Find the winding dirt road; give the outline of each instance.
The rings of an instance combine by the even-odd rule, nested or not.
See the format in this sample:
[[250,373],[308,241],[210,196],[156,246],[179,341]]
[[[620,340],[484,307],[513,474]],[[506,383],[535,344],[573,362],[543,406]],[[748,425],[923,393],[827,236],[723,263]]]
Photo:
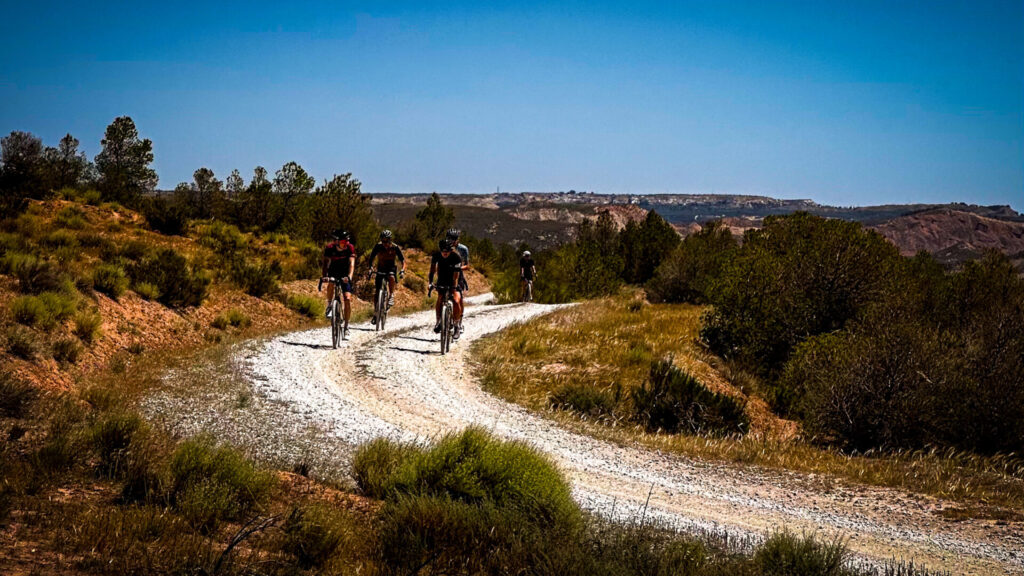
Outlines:
[[833,483],[830,488],[799,474],[696,461],[640,448],[616,445],[568,431],[551,421],[483,392],[467,368],[466,350],[472,340],[517,322],[554,310],[554,306],[518,305],[468,307],[465,334],[448,355],[439,356],[437,338],[432,332],[433,312],[390,319],[389,329],[383,334],[355,327],[352,340],[339,350],[330,350],[328,328],[286,334],[239,351],[236,359],[255,396],[277,409],[262,423],[260,444],[301,442],[311,428],[340,445],[353,446],[378,436],[406,439],[428,439],[476,423],[503,437],[524,440],[551,455],[571,481],[576,499],[586,508],[617,519],[636,519],[642,515],[685,530],[724,532],[751,543],[778,528],[829,535],[843,535],[857,556],[873,563],[895,558],[958,573],[983,574],[1024,573],[1024,531],[1020,523],[944,520],[934,512],[948,504],[934,499],[886,489]]

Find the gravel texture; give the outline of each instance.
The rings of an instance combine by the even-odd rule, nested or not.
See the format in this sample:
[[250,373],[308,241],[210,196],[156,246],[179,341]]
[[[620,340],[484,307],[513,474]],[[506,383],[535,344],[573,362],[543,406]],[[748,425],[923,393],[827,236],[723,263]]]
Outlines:
[[[204,431],[245,447],[256,457],[283,467],[305,461],[318,476],[344,481],[352,447],[378,436],[406,439],[429,439],[476,423],[500,436],[527,441],[550,455],[572,482],[576,499],[587,509],[621,520],[652,519],[683,530],[728,534],[733,541],[754,543],[771,531],[783,528],[826,536],[842,535],[858,557],[872,563],[898,559],[958,573],[985,574],[1024,573],[1024,527],[1021,523],[974,520],[954,522],[940,518],[935,512],[949,505],[941,500],[880,488],[816,481],[807,475],[698,461],[631,446],[620,446],[568,431],[554,422],[485,393],[468,370],[466,352],[472,340],[556,308],[534,303],[496,306],[468,306],[465,333],[449,354],[441,357],[431,311],[389,319],[388,331],[380,334],[365,326],[352,326],[352,339],[337,351],[330,348],[329,328],[318,328],[236,346],[228,358],[177,369],[168,375],[166,390],[147,401],[148,412],[185,436]],[[478,304],[490,295],[469,299]],[[222,385],[208,386],[212,378]]]

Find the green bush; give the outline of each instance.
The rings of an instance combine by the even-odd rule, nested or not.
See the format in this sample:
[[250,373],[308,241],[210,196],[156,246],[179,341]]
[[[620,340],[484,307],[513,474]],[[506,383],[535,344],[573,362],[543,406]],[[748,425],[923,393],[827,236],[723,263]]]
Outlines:
[[17,418],[24,418],[38,397],[38,391],[28,383],[3,370],[0,374],[0,412],[4,417]]
[[144,198],[141,204],[141,211],[152,229],[164,235],[183,235],[188,224],[188,211],[176,199],[163,195]]
[[634,407],[634,418],[650,431],[662,430],[666,432],[710,433],[714,434],[745,433],[749,426],[749,421],[743,409],[743,405],[731,397],[712,392],[692,376],[674,366],[670,360],[658,361],[651,366],[649,378],[640,388],[634,389],[632,396]]
[[767,576],[845,576],[853,572],[845,568],[847,552],[841,540],[837,539],[830,542],[820,542],[809,536],[800,537],[789,532],[780,532],[772,535],[756,551],[754,560],[760,574]]
[[279,288],[278,284],[282,273],[280,263],[275,261],[269,264],[261,262],[251,264],[243,259],[238,259],[232,264],[231,273],[232,281],[250,295],[259,298],[277,292]]
[[159,291],[158,300],[165,305],[177,308],[195,306],[199,306],[205,298],[211,280],[203,271],[190,264],[184,256],[172,248],[163,248],[154,253],[148,254],[130,267],[129,271],[133,281],[137,285],[144,282],[154,284]]
[[57,266],[49,261],[39,258],[34,255],[15,252],[8,252],[0,261],[0,271],[14,276],[19,281],[19,290],[24,293],[37,294],[47,291],[53,291],[59,289],[61,285],[62,277]]
[[322,504],[312,504],[293,509],[283,526],[285,537],[283,549],[296,557],[301,567],[307,569],[324,566],[337,553],[352,531],[352,521],[343,513]]
[[148,429],[146,425],[138,415],[127,413],[114,413],[106,415],[90,428],[89,435],[89,440],[100,459],[100,469],[107,475],[116,476],[124,472],[126,465],[129,448],[135,438],[140,434],[144,434]]
[[51,347],[53,358],[59,362],[73,364],[77,362],[82,350],[82,345],[76,338],[70,337],[65,338],[60,338],[54,341]]
[[492,505],[503,510],[515,510],[536,522],[552,525],[562,523],[574,524],[580,520],[580,513],[572,499],[568,485],[556,467],[541,453],[521,442],[497,440],[481,428],[471,427],[461,432],[447,435],[430,448],[423,448],[382,440],[365,445],[358,450],[353,461],[354,475],[361,489],[367,494],[393,500],[403,496],[441,497],[476,505]]
[[74,297],[55,292],[45,292],[35,296],[28,295],[16,298],[10,302],[10,308],[12,315],[17,322],[33,327],[37,327],[47,330],[51,329],[75,313],[77,305]]
[[806,338],[840,329],[880,295],[901,260],[895,247],[876,232],[866,230],[858,223],[818,217],[803,212],[787,216],[771,216],[765,219],[763,229],[747,231],[742,245],[724,265],[719,276],[706,291],[713,308],[706,318],[700,336],[714,352],[770,379],[775,379],[795,347]]
[[251,462],[232,448],[215,445],[209,438],[195,438],[182,443],[172,455],[170,465],[172,499],[176,508],[194,525],[204,530],[214,529],[220,520],[237,519],[243,514],[262,504],[275,484],[274,476],[270,473],[256,468]]
[[735,254],[738,244],[727,227],[716,221],[704,225],[700,231],[685,238],[676,250],[669,253],[667,258],[658,266],[653,277],[646,283],[646,290],[652,302],[674,302],[707,303],[710,298],[710,287],[719,277],[725,265]]
[[250,317],[238,309],[231,309],[215,318],[211,323],[213,327],[222,330],[226,330],[229,326],[242,328],[247,327],[252,323]]
[[571,410],[593,418],[597,418],[612,415],[618,402],[618,397],[621,392],[621,387],[616,387],[613,394],[593,386],[578,384],[566,384],[557,390],[549,399],[549,405],[556,409]]
[[286,306],[291,309],[308,317],[315,318],[322,314],[325,304],[320,300],[316,298],[308,296],[296,294],[288,294],[286,301]]
[[426,280],[414,273],[409,272],[403,277],[402,284],[412,292],[421,294],[426,292],[427,288],[427,284]]
[[44,240],[43,245],[52,250],[62,249],[64,248],[77,249],[79,244],[77,235],[62,229],[51,232]]
[[79,230],[85,227],[87,223],[85,218],[85,214],[83,210],[75,206],[67,206],[58,212],[55,218],[55,222],[60,226],[64,228]]
[[134,285],[133,289],[139,296],[148,301],[158,300],[160,296],[159,288],[154,284],[147,282],[141,282]]
[[35,332],[22,326],[13,325],[8,327],[6,334],[6,348],[9,353],[14,356],[29,360],[36,358],[40,352],[40,345]]
[[90,345],[99,339],[102,334],[102,318],[98,312],[89,310],[83,310],[75,315],[73,333],[85,344]]
[[120,298],[127,289],[129,284],[128,279],[123,269],[119,266],[112,264],[100,264],[95,267],[92,277],[93,285],[94,289],[98,291],[106,294],[116,300]]

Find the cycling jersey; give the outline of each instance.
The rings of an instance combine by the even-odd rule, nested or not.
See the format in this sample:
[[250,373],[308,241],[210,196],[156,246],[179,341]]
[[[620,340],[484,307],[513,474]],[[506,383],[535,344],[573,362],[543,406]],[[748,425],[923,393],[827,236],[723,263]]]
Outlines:
[[451,288],[452,280],[461,270],[462,260],[458,253],[454,251],[450,252],[447,257],[442,256],[441,252],[437,250],[432,257],[431,266],[436,267],[437,277],[437,287]]
[[524,278],[528,280],[532,280],[534,275],[534,261],[530,258],[520,258],[520,265],[522,272]]
[[378,242],[374,247],[370,254],[369,259],[372,267],[377,257],[376,264],[376,268],[381,272],[394,271],[397,267],[396,261],[404,262],[404,256],[400,248],[397,244],[393,243],[389,246],[385,246],[383,242]]
[[328,261],[328,276],[338,279],[351,276],[350,258],[354,257],[356,253],[354,245],[346,240],[338,240],[327,244],[324,249],[324,256]]

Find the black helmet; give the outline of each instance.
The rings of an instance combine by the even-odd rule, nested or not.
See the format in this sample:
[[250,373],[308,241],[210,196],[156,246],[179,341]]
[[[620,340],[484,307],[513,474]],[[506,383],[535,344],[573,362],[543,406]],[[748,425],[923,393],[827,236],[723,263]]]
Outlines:
[[391,231],[386,229],[380,233],[380,238],[382,241],[387,240],[391,240],[393,235]]
[[440,251],[450,251],[452,247],[451,243],[447,239],[443,239],[439,241],[438,246]]
[[454,228],[450,228],[447,232],[446,237],[450,240],[454,240],[460,237],[460,230]]
[[350,237],[349,232],[344,229],[340,228],[332,231],[332,237],[337,240],[348,240]]

